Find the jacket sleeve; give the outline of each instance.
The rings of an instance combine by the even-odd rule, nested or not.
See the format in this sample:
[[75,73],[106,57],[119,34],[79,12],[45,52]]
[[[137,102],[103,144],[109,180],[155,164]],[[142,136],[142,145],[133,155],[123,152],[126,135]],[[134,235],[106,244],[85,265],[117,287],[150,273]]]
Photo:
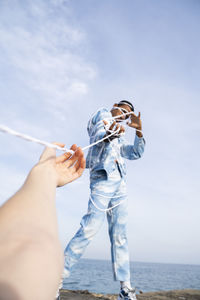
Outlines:
[[105,109],[101,109],[95,113],[89,121],[88,124],[88,133],[90,137],[92,143],[97,141],[101,139],[105,136],[106,132],[106,129],[105,131],[103,120],[107,118],[110,118],[111,116],[110,112]]
[[123,142],[122,147],[121,145],[120,150],[121,156],[127,159],[132,160],[139,159],[142,155],[144,151],[145,143],[146,143],[144,138],[139,138],[136,134],[135,137],[134,143],[135,144],[131,145],[127,143]]

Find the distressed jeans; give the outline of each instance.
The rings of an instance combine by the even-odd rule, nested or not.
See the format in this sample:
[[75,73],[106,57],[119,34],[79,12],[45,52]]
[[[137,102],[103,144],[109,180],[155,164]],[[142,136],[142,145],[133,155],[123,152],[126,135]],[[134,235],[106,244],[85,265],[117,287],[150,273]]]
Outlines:
[[[107,179],[106,172],[102,170],[91,173],[90,184],[91,193],[88,205],[88,211],[83,217],[80,224],[81,225],[79,229],[67,246],[64,252],[65,259],[64,274],[64,278],[69,277],[72,266],[79,261],[87,246],[98,231],[103,223],[107,213],[107,217],[111,247],[111,255],[113,270],[114,280],[125,281],[130,280],[129,255],[128,251],[127,232],[126,228],[127,226],[127,206],[126,185],[124,180],[121,176],[118,168],[116,164],[116,169],[109,175],[109,179]],[[115,206],[117,203],[121,202],[121,204],[106,213],[97,208],[104,209]],[[92,197],[93,203],[91,200]]]

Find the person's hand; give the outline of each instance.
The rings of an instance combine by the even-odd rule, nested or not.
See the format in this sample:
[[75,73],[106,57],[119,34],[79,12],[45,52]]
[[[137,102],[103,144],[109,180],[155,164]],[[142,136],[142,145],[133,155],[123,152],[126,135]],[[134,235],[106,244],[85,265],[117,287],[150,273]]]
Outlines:
[[142,131],[142,122],[140,118],[140,114],[141,115],[139,111],[138,116],[136,116],[133,112],[130,117],[130,121],[127,121],[127,124],[128,126],[136,129],[136,135],[141,138],[142,136],[143,138],[143,135],[141,131]]
[[[120,128],[119,132],[116,133],[119,134],[120,134],[125,132],[125,128],[120,124],[115,121],[114,121],[109,128],[109,130],[111,130],[112,131],[114,127],[115,127],[114,131],[118,130]],[[108,125],[108,122],[105,120],[103,120],[104,124],[107,125]],[[107,133],[110,134],[110,132]]]
[[138,116],[136,116],[133,112],[130,117],[130,121],[127,122],[127,125],[130,127],[140,130],[142,130],[142,123],[140,117],[141,114],[140,113],[139,111]]
[[[58,187],[64,185],[73,181],[82,175],[83,172],[85,168],[85,161],[83,152],[81,148],[76,146],[77,145],[73,144],[70,149],[74,151],[74,154],[69,153],[65,153],[57,157],[56,156],[56,150],[52,148],[47,147],[42,154],[39,161],[39,165],[43,164],[47,164],[53,167],[54,172],[56,176],[56,182]],[[61,147],[63,147],[66,145],[59,143],[53,143]]]
[[[109,138],[104,140],[105,142],[109,142],[116,138],[119,138],[120,134],[125,132],[125,130],[123,126],[118,123],[117,124],[115,120],[110,126],[107,130],[106,128],[106,133],[105,137],[110,135],[112,132],[112,130],[117,132],[109,137]],[[108,123],[106,120],[103,120],[103,122],[105,126],[109,124]],[[120,131],[117,131],[118,130]]]

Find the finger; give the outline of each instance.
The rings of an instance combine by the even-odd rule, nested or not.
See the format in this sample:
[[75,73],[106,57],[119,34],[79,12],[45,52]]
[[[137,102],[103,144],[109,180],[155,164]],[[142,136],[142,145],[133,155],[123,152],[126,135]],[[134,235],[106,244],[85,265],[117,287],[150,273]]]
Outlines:
[[131,119],[135,117],[137,117],[135,113],[132,113],[131,115]]
[[86,164],[86,162],[84,156],[80,157],[76,164],[75,164],[72,169],[74,179],[75,179],[81,176],[85,168]]
[[84,156],[83,149],[82,151],[81,147],[78,147],[76,151],[76,155],[79,159],[80,156],[82,158]]
[[124,133],[125,132],[125,128],[121,125],[121,127],[119,133]]
[[56,158],[56,163],[59,163],[64,162],[69,159],[72,155],[72,153],[68,152],[65,153],[57,157]]
[[103,119],[103,122],[106,126],[108,123],[108,121],[104,120]]
[[[39,161],[41,162],[46,160],[51,157],[55,157],[56,155],[56,150],[55,148],[47,147],[46,147],[40,157]],[[52,144],[57,145],[63,148],[65,145],[65,144],[57,142],[53,142]]]
[[138,116],[139,119],[141,115],[141,114],[139,111]]
[[70,171],[71,169],[72,173],[76,173],[81,166],[82,164],[82,168],[83,167],[85,159],[84,160],[84,156],[82,150],[79,148],[77,151],[77,159],[74,164],[71,168]]
[[86,158],[85,160],[84,155],[81,159],[80,165],[80,169],[83,170],[86,168]]
[[[64,153],[64,154],[66,158],[65,160],[69,159],[73,154],[69,152],[68,152]],[[70,150],[74,151],[75,153],[77,149],[77,146],[78,145],[74,144],[70,147]]]
[[[70,147],[70,151],[71,150],[75,153],[77,149],[77,145],[75,144],[74,144]],[[68,152],[64,154],[67,158],[67,159],[73,155],[74,154],[72,154],[69,152]]]
[[81,148],[78,148],[77,152],[76,153],[77,157],[77,161],[75,163],[72,168],[72,172],[77,172],[80,168],[84,168],[85,164],[85,160],[83,152]]
[[[80,155],[83,155],[83,152],[81,148],[79,147],[78,149],[76,145],[74,145],[71,147],[73,151],[75,151],[73,155],[66,161],[66,165],[67,167],[71,167],[73,165]],[[76,146],[76,151],[75,149]]]
[[84,157],[83,156],[80,162],[79,168],[78,168],[76,173],[78,176],[79,177],[80,177],[85,169],[86,163],[86,161]]
[[81,166],[80,166],[77,171],[75,171],[72,175],[72,179],[73,177],[72,181],[76,180],[78,178],[83,174],[85,167],[85,161],[82,168]]
[[114,126],[116,125],[116,121],[114,121],[111,125],[109,129],[112,130],[113,130]]
[[[56,163],[60,163],[65,161],[69,159],[72,155],[70,152],[67,152],[57,157],[56,158]],[[76,144],[73,144],[70,148],[71,150],[76,151],[77,147]]]
[[77,146],[78,145],[74,144],[69,148],[75,152],[77,150]]
[[116,130],[118,134],[119,133],[121,129],[121,125],[119,124],[117,124],[115,130],[115,132]]

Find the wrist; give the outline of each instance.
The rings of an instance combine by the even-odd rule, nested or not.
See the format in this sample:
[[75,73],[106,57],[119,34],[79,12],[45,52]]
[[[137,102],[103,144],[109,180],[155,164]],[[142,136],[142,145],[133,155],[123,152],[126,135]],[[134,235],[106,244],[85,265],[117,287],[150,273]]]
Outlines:
[[137,131],[142,131],[142,125],[141,124],[136,127],[136,131],[139,130]]
[[136,134],[139,138],[143,137],[142,130],[141,126],[140,128],[136,128]]

